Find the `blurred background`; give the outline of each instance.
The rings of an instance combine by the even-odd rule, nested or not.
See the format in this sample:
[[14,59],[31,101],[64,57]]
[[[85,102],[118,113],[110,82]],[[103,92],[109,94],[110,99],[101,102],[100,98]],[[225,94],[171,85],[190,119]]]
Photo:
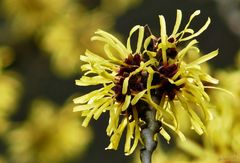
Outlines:
[[[170,0],[166,1],[152,0],[27,0],[0,0],[0,163],[95,163],[99,162],[112,163],[122,163],[139,162],[138,157],[134,154],[130,156],[124,156],[122,144],[118,151],[104,151],[110,141],[105,132],[108,121],[107,113],[97,121],[92,120],[88,128],[81,127],[81,119],[80,114],[72,112],[73,105],[72,99],[95,88],[76,87],[74,81],[81,76],[79,56],[88,48],[94,51],[102,51],[101,46],[91,42],[90,38],[98,28],[112,33],[125,43],[130,29],[135,25],[149,25],[155,35],[159,34],[159,24],[158,15],[163,14],[166,19],[168,29],[171,30],[175,21],[176,9],[181,9],[183,13],[183,25],[189,17],[196,9],[201,9],[201,14],[193,24],[193,29],[199,29],[210,16],[212,22],[208,30],[198,37],[200,48],[204,54],[219,48],[221,53],[206,66],[212,74],[221,79],[220,86],[233,92],[235,97],[230,99],[228,95],[213,91],[209,93],[217,107],[213,110],[216,119],[208,125],[210,140],[206,136],[200,137],[190,133],[186,135],[192,140],[186,145],[174,140],[167,146],[163,139],[158,152],[154,156],[156,162],[168,162],[170,157],[182,162],[188,162],[192,160],[203,161],[207,158],[220,161],[233,160],[240,162],[240,123],[236,120],[240,119],[240,88],[239,84],[240,76],[240,0]],[[190,151],[195,148],[195,152]]]

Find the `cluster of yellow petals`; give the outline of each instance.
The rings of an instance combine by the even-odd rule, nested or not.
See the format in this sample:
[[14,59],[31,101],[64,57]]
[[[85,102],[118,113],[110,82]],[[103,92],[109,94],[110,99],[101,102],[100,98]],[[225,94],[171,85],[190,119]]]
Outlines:
[[[103,87],[80,97],[74,99],[74,103],[78,104],[73,111],[80,111],[85,118],[83,122],[83,126],[87,126],[91,118],[98,119],[103,112],[109,112],[109,124],[107,128],[107,135],[110,136],[110,144],[106,149],[117,149],[122,133],[126,129],[125,155],[128,155],[132,153],[141,139],[140,134],[141,131],[140,124],[142,120],[139,118],[137,108],[134,106],[141,100],[145,102],[154,109],[156,110],[156,120],[162,122],[163,126],[159,132],[168,142],[171,136],[166,132],[171,128],[183,141],[185,138],[179,128],[178,111],[186,111],[191,122],[192,127],[198,134],[202,134],[205,130],[204,121],[212,118],[211,113],[209,111],[210,99],[205,89],[210,87],[204,85],[203,82],[217,84],[219,81],[213,78],[202,70],[200,65],[218,55],[218,50],[209,53],[189,63],[185,62],[184,58],[190,50],[195,50],[196,54],[201,51],[195,46],[198,42],[194,38],[201,34],[207,28],[210,23],[210,17],[206,22],[197,32],[190,28],[190,24],[195,17],[200,14],[199,10],[195,11],[190,17],[188,22],[183,29],[179,31],[181,24],[182,14],[181,10],[177,10],[176,22],[171,34],[167,35],[165,18],[159,15],[160,25],[160,34],[161,42],[157,44],[157,48],[162,50],[162,56],[163,64],[172,64],[177,63],[178,69],[174,76],[167,78],[169,82],[177,86],[184,85],[176,94],[173,100],[169,99],[166,95],[160,97],[159,102],[154,101],[150,91],[162,85],[152,85],[155,71],[152,67],[160,64],[156,57],[157,53],[146,49],[150,42],[155,36],[144,37],[145,31],[144,26],[137,25],[131,29],[129,35],[126,46],[119,41],[116,37],[102,30],[98,30],[92,38],[93,41],[99,41],[104,43],[104,50],[106,57],[102,57],[88,50],[79,58],[86,63],[81,66],[84,73],[80,80],[76,80],[76,84],[80,86],[86,86],[103,84]],[[122,94],[125,95],[125,100],[121,103],[114,98],[114,92],[112,89],[115,85],[115,78],[121,65],[125,65],[124,61],[130,55],[146,53],[150,58],[146,61],[141,61],[140,66],[124,79],[122,87]],[[127,94],[127,90],[129,85],[129,79],[143,70],[148,73],[146,89],[134,94]],[[179,42],[190,41],[187,45],[179,50],[176,57],[173,60],[168,57],[166,52],[168,48],[177,47]],[[133,121],[130,120],[131,117],[121,115],[121,113],[132,106],[133,117]],[[138,36],[136,44],[136,49],[132,48],[131,36],[136,33]],[[174,42],[169,42],[168,38],[174,38]],[[168,128],[167,131],[163,128]]]

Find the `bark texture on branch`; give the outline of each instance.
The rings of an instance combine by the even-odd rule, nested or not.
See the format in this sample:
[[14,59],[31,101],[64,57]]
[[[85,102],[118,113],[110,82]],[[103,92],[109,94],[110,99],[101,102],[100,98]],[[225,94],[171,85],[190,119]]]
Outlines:
[[160,131],[161,124],[162,123],[156,120],[155,119],[155,112],[153,109],[145,107],[143,111],[144,113],[141,117],[146,123],[142,128],[141,133],[141,137],[143,141],[144,145],[140,152],[140,155],[142,163],[151,163],[152,154],[155,149],[156,149],[157,145],[157,141],[154,140],[154,135]]

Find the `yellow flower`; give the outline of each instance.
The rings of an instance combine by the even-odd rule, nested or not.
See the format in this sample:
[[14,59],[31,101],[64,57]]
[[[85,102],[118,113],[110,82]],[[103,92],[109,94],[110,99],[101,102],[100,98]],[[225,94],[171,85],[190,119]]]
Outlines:
[[3,7],[3,11],[4,13],[7,17],[10,22],[10,30],[16,35],[15,38],[24,38],[34,33],[35,32],[39,32],[40,27],[41,28],[48,23],[53,21],[60,13],[65,11],[66,8],[69,4],[68,0],[57,1],[57,0],[48,1],[44,0],[37,0],[33,1],[29,0],[20,0],[16,1],[12,0],[3,0],[1,3]]
[[[169,127],[178,133],[180,137],[184,138],[179,129],[178,117],[177,113],[181,107],[188,113],[193,129],[199,134],[201,134],[205,131],[205,127],[200,117],[202,116],[204,120],[208,120],[212,117],[209,111],[209,103],[210,99],[208,95],[205,91],[205,88],[214,88],[216,87],[205,86],[204,83],[213,84],[217,84],[219,81],[213,78],[202,70],[200,65],[218,54],[218,49],[188,63],[184,61],[184,56],[187,55],[188,51],[193,50],[197,53],[201,51],[194,45],[199,42],[194,38],[201,34],[206,29],[210,23],[210,17],[207,21],[203,27],[202,27],[196,32],[189,27],[194,17],[200,14],[199,10],[196,11],[191,15],[187,24],[182,31],[178,31],[181,23],[182,15],[181,10],[177,10],[176,22],[172,33],[168,37],[166,30],[166,23],[163,15],[159,16],[160,22],[160,37],[153,36],[148,28],[149,36],[144,43],[145,50],[144,55],[148,58],[154,58],[158,60],[157,65],[151,67],[154,71],[149,72],[149,79],[152,84],[148,88],[148,90],[153,89],[150,87],[159,87],[155,90],[154,88],[155,94],[158,98],[157,102],[151,104],[157,109],[157,117],[164,125]],[[180,48],[179,44],[185,41],[190,41],[184,48]],[[150,99],[153,94],[150,95],[150,91],[148,91]]]
[[[165,21],[163,16],[159,16],[160,20],[160,37],[155,37],[147,26],[142,26],[138,25],[132,28],[129,34],[126,47],[119,40],[112,35],[99,29],[92,38],[93,41],[97,40],[104,43],[104,50],[106,58],[101,57],[88,50],[79,58],[86,63],[81,66],[84,73],[80,80],[76,80],[76,84],[80,86],[98,85],[102,84],[103,87],[73,100],[77,105],[73,111],[81,111],[82,115],[86,117],[82,125],[86,127],[92,117],[97,120],[102,112],[108,111],[110,115],[109,122],[107,129],[107,135],[111,137],[110,144],[106,149],[117,149],[121,137],[124,130],[127,129],[125,147],[125,154],[127,155],[132,153],[136,147],[139,141],[143,143],[140,136],[141,129],[148,123],[144,121],[144,111],[149,109],[156,112],[156,120],[164,125],[159,130],[166,140],[169,141],[170,137],[163,127],[168,127],[177,133],[181,139],[185,139],[184,135],[179,131],[178,113],[182,107],[187,112],[192,123],[192,127],[197,133],[202,134],[206,128],[200,117],[202,114],[204,119],[211,119],[211,115],[208,109],[210,100],[205,90],[206,86],[202,83],[208,83],[215,84],[219,82],[203,71],[201,69],[200,64],[216,56],[218,51],[214,51],[189,63],[184,62],[184,57],[188,51],[194,49],[198,54],[200,50],[194,46],[197,42],[194,38],[203,32],[210,23],[210,18],[206,23],[199,31],[195,32],[189,26],[193,18],[201,12],[197,11],[192,14],[187,24],[182,31],[178,32],[180,26],[182,15],[178,9],[176,22],[172,34],[167,37]],[[131,39],[132,35],[137,33],[136,50],[133,50]],[[186,47],[179,50],[179,43],[187,40],[191,40]]]
[[[103,88],[91,92],[74,100],[79,106],[74,107],[74,111],[82,111],[82,116],[86,116],[82,126],[87,126],[91,118],[98,119],[102,112],[109,111],[110,116],[109,120],[109,124],[107,128],[107,135],[111,136],[110,144],[106,149],[117,149],[123,130],[127,127],[127,134],[125,146],[126,155],[132,153],[136,147],[140,138],[139,120],[136,105],[140,98],[145,94],[146,90],[142,84],[141,73],[144,69],[154,61],[154,59],[145,63],[141,61],[140,51],[142,47],[144,32],[144,27],[140,26],[135,26],[130,32],[127,47],[126,47],[116,38],[110,34],[101,30],[98,30],[92,40],[97,40],[105,43],[104,50],[107,56],[107,59],[99,56],[87,50],[85,54],[79,58],[83,61],[88,63],[81,66],[82,70],[87,72],[80,78],[82,79],[76,81],[76,85],[83,86],[103,84]],[[132,34],[136,32],[139,29],[138,35],[139,34],[137,46],[136,50],[133,53],[130,43]],[[131,139],[134,138],[133,144],[131,147]],[[118,53],[118,56],[113,55]]]
[[4,46],[0,46],[0,90],[1,94],[0,107],[0,124],[1,122],[0,131],[0,135],[6,132],[9,128],[11,123],[10,122],[9,118],[16,110],[16,108],[20,99],[22,91],[22,85],[18,74],[17,73],[10,70],[5,69],[12,64],[11,63],[14,59],[14,54],[11,48]]
[[[38,99],[33,101],[29,118],[25,122],[21,124],[17,124],[10,132],[6,134],[6,138],[7,148],[9,156],[9,162],[16,162],[20,163],[33,162],[37,162],[41,163],[46,162],[52,163],[67,162],[73,158],[77,156],[82,156],[89,143],[92,139],[92,134],[90,128],[81,128],[81,122],[77,115],[72,114],[69,108],[73,107],[72,104],[66,104],[62,107],[59,107],[50,101]],[[80,137],[82,141],[78,141]]]
[[[188,138],[188,141],[184,142],[180,141],[176,142],[178,147],[177,152],[183,151],[187,159],[188,157],[189,162],[200,162],[198,163],[207,162],[215,163],[224,162],[239,162],[240,160],[238,155],[240,151],[240,131],[239,129],[240,125],[239,120],[240,116],[239,112],[240,102],[240,88],[239,84],[240,76],[240,69],[239,68],[235,69],[217,71],[216,75],[220,81],[220,86],[232,92],[232,96],[225,92],[213,91],[210,92],[210,96],[212,100],[216,107],[213,109],[213,113],[214,119],[207,124],[206,129],[208,134],[205,136],[203,136],[201,141],[194,141],[194,138]],[[170,155],[166,153],[168,159]]]

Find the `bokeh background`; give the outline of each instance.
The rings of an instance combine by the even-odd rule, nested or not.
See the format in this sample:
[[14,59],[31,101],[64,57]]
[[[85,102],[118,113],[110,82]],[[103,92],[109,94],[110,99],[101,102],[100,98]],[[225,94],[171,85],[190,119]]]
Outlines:
[[[181,9],[183,13],[183,24],[194,10],[201,9],[201,14],[193,24],[196,30],[205,22],[208,16],[211,18],[212,22],[209,28],[199,38],[199,46],[203,54],[219,48],[221,53],[205,67],[215,76],[221,79],[220,83],[222,87],[232,91],[235,97],[230,99],[228,95],[217,92],[210,92],[213,100],[217,107],[214,111],[216,119],[208,125],[209,136],[200,137],[192,133],[187,134],[192,141],[184,144],[175,139],[168,144],[162,140],[161,147],[154,157],[156,162],[168,162],[170,157],[172,162],[177,161],[187,162],[194,160],[207,162],[233,160],[240,162],[240,123],[236,120],[240,119],[240,88],[239,84],[240,78],[240,59],[239,55],[240,43],[240,0],[171,0],[165,1],[153,0],[29,0],[0,0],[0,163],[96,163],[100,162],[109,163],[122,163],[139,162],[137,155],[124,156],[122,144],[118,151],[105,151],[109,141],[105,131],[108,122],[106,114],[97,121],[92,121],[87,129],[82,127],[80,114],[72,112],[73,105],[72,99],[95,88],[76,87],[73,81],[81,76],[79,56],[88,48],[94,51],[102,51],[102,46],[91,42],[90,38],[98,28],[112,33],[125,42],[129,31],[136,24],[144,25],[148,24],[155,34],[159,33],[158,15],[163,14],[166,19],[168,30],[174,25],[176,9]],[[211,160],[204,160],[207,156]]]

